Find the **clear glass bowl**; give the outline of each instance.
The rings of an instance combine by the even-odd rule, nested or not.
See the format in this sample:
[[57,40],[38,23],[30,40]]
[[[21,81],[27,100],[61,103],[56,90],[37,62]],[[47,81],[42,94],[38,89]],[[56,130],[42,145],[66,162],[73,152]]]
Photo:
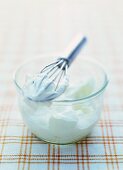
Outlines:
[[100,64],[95,61],[89,59],[85,59],[80,55],[75,61],[69,69],[69,81],[70,85],[76,85],[81,83],[86,84],[87,80],[91,80],[90,82],[91,86],[94,80],[95,86],[94,90],[90,94],[89,90],[89,86],[85,86],[83,92],[78,92],[78,95],[72,97],[72,95],[65,98],[65,97],[58,98],[51,102],[40,102],[32,101],[24,96],[22,92],[22,88],[25,82],[27,75],[37,73],[45,66],[53,61],[53,57],[43,56],[30,61],[24,64],[18,68],[15,74],[14,79],[18,94],[18,100],[20,111],[22,115],[24,121],[28,128],[38,137],[43,140],[51,143],[60,144],[67,144],[76,142],[87,136],[91,131],[99,119],[102,109],[103,99],[103,95],[108,83],[108,79],[106,74],[104,70]]

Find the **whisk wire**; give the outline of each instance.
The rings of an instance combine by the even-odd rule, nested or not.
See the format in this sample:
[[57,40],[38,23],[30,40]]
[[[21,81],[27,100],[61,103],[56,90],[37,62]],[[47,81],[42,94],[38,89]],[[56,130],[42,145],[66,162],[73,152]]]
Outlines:
[[63,75],[64,71],[62,71],[59,77],[58,81],[56,85],[55,91],[56,91],[60,82]]
[[64,72],[63,68],[66,64],[66,62],[63,62],[63,63],[59,69],[58,67],[58,71],[55,77],[52,81],[55,81],[59,75],[61,73],[59,72]]
[[[53,69],[58,64],[59,61],[57,61],[46,66],[39,72],[42,73],[50,69],[50,68],[52,68],[52,66],[53,66]],[[54,66],[53,65],[54,65]]]

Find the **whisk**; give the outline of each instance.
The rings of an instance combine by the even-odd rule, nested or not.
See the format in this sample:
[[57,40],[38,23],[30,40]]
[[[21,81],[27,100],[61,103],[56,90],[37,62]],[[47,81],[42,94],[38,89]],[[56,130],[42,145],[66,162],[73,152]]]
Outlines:
[[[67,53],[67,57],[61,57],[59,58],[54,62],[44,67],[40,72],[38,76],[41,77],[40,86],[38,84],[38,88],[40,89],[36,89],[37,91],[41,91],[41,93],[38,93],[38,97],[37,99],[35,98],[37,101],[43,101],[50,100],[54,99],[62,94],[66,89],[68,85],[68,80],[67,71],[70,66],[77,56],[81,49],[84,45],[87,40],[86,37],[82,37],[79,42],[78,42],[71,51],[70,49],[70,53]],[[40,90],[41,86],[42,88],[43,82],[45,85],[42,92],[41,90]],[[31,97],[31,100],[33,100],[33,97]],[[35,83],[35,80],[32,82]],[[75,45],[75,42],[74,43]]]

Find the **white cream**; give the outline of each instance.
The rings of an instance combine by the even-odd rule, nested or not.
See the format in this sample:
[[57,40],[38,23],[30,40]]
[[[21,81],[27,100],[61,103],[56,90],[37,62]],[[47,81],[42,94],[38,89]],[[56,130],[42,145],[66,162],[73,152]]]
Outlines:
[[36,74],[33,76],[27,77],[26,81],[23,88],[22,87],[23,95],[26,97],[34,101],[44,101],[53,99],[61,95],[65,90],[68,84],[67,79],[68,78],[64,79],[64,83],[56,89],[56,85],[53,80],[48,77],[46,73],[39,73],[41,74]]
[[[95,103],[89,101],[85,103],[80,102],[80,104],[78,103],[74,103],[73,105],[68,103],[67,105],[54,102],[36,102],[32,101],[25,97],[21,96],[19,100],[19,104],[21,112],[23,116],[23,118],[27,125],[35,135],[44,140],[54,143],[70,143],[78,140],[88,135],[95,124],[99,118],[99,114],[97,108],[95,108]],[[68,87],[68,88],[63,95],[59,97],[59,100],[69,98],[78,98],[86,96],[92,93],[95,89],[95,85],[93,80],[89,80],[84,84],[80,84],[74,87]]]

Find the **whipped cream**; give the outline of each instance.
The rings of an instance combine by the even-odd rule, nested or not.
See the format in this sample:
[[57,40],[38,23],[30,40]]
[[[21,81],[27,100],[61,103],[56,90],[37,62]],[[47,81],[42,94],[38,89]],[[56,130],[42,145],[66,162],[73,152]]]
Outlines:
[[[98,120],[100,115],[99,113],[100,109],[100,105],[97,106],[97,101],[95,100],[84,102],[81,101],[77,103],[71,104],[73,103],[63,103],[48,101],[50,102],[37,102],[29,100],[27,97],[20,96],[19,103],[20,108],[23,118],[25,122],[29,128],[35,135],[44,140],[54,143],[60,143],[62,144],[74,142],[88,135],[92,129],[92,128]],[[58,100],[68,99],[70,98],[75,99],[85,97],[92,94],[95,90],[95,81],[91,79],[87,81],[87,82],[83,84],[81,83],[75,86],[68,87],[64,94],[59,97]],[[43,93],[43,88],[40,93],[36,91],[36,97],[39,96],[39,99]],[[30,91],[30,95],[33,95],[30,90],[35,90],[33,86],[35,85],[33,85],[28,92]],[[50,90],[46,93],[50,93]],[[99,103],[99,99],[98,97],[98,101]]]
[[24,96],[34,101],[44,101],[53,99],[57,97],[62,94],[65,90],[67,86],[68,82],[67,84],[67,80],[66,78],[66,82],[59,87],[61,88],[57,88],[57,91],[56,88],[56,84],[48,77],[46,73],[40,73],[42,74],[37,74],[33,76],[28,76],[24,85],[22,89],[23,93]]

